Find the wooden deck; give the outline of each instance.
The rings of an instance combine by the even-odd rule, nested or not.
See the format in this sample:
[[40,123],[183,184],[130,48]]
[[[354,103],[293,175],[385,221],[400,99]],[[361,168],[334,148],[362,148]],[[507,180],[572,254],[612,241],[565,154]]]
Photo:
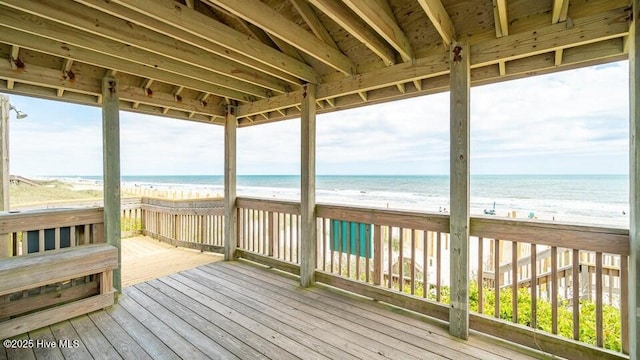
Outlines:
[[[419,316],[320,286],[305,290],[298,287],[298,279],[242,261],[213,263],[125,288],[118,304],[109,309],[96,312],[22,335],[14,339],[33,339],[32,349],[0,349],[0,359],[179,359],[267,358],[276,359],[383,359],[527,359],[533,357],[515,351],[496,341],[474,334],[467,343],[449,336],[444,328]],[[72,346],[45,347],[45,345],[67,340]]]
[[222,260],[222,255],[196,250],[177,247],[171,245],[145,236],[138,236],[136,237],[126,238],[122,239],[122,286],[125,287],[203,265]]

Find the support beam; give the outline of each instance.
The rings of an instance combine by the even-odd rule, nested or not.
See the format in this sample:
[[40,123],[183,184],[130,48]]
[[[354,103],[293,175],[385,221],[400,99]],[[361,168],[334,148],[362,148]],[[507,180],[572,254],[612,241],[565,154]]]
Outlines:
[[254,24],[313,57],[323,63],[347,75],[351,75],[355,74],[355,66],[348,57],[329,45],[320,40],[308,32],[300,28],[297,24],[280,14],[272,8],[258,0],[244,0],[241,2],[234,0],[205,0],[217,5]]
[[[0,159],[1,163],[0,176],[1,191],[0,196],[0,211],[9,211],[9,186],[10,182],[9,175],[9,132],[8,128],[9,124],[9,97],[5,95],[0,95]],[[12,245],[7,234],[0,234],[0,258],[12,256]]]
[[225,249],[225,261],[234,260],[237,246],[237,225],[236,186],[236,149],[237,145],[236,141],[237,121],[237,107],[233,104],[226,107],[224,145],[224,184],[224,200],[225,216],[224,233],[225,241],[224,245]]
[[104,237],[108,243],[112,245],[118,249],[118,267],[113,270],[113,287],[118,292],[122,292],[121,279],[121,223],[120,206],[121,202],[120,189],[120,137],[119,114],[119,95],[118,80],[113,77],[104,77],[102,83],[102,95],[103,155],[104,219]]
[[[143,77],[147,77],[171,84],[182,85],[186,87],[200,91],[204,91],[221,96],[225,96],[242,101],[253,101],[252,97],[244,93],[220,86],[194,78],[132,62],[125,61],[121,58],[90,50],[63,42],[49,39],[0,25],[0,42],[18,44],[24,47],[34,49],[49,54],[73,59],[78,61]],[[0,18],[4,15],[4,12],[0,12]],[[0,24],[4,21],[0,19]]]
[[370,26],[392,46],[400,55],[404,61],[411,61],[414,57],[413,51],[410,44],[409,40],[404,32],[399,26],[388,5],[385,0],[370,0],[366,1],[358,0],[343,0],[344,3]]
[[552,24],[557,24],[555,23],[563,22],[567,20],[569,0],[553,0],[552,19]]
[[640,99],[640,38],[639,34],[640,6],[640,0],[633,0],[633,21],[630,27],[629,40],[630,44],[629,51],[630,87],[629,91],[630,97],[630,166],[629,170],[630,176],[630,253],[628,284],[629,290],[629,331],[628,335],[630,347],[630,360],[640,360],[640,341],[636,341],[640,335],[640,203],[640,107],[638,103]]
[[315,191],[316,159],[315,161],[316,149],[316,84],[306,84],[303,89],[302,109],[301,120],[301,227],[301,249],[300,272],[301,287],[310,287],[315,281],[316,254],[317,248],[316,244],[317,240],[316,214],[315,210],[316,200]]
[[338,0],[309,0],[313,5],[324,13],[378,56],[383,60],[384,64],[388,66],[396,63],[394,51],[386,42],[363,21],[354,15],[343,3]]
[[306,0],[290,0],[291,4],[298,12],[305,21],[315,35],[324,42],[334,48],[340,50],[332,37],[331,37],[326,28],[319,19],[316,14],[312,8]]
[[468,299],[469,251],[470,175],[469,171],[470,141],[470,52],[468,44],[456,43],[451,45],[450,102],[450,192],[450,246],[451,302],[449,324],[449,333],[463,339],[467,339],[469,332],[469,304]]
[[441,1],[439,0],[417,0],[438,32],[442,37],[444,45],[447,46],[451,44],[456,39],[456,32],[454,26]]
[[499,38],[504,36],[508,36],[509,33],[508,28],[508,20],[507,7],[506,0],[493,0],[494,12],[494,18],[496,33],[496,37]]
[[20,47],[12,44],[11,48],[10,61],[12,70],[16,70],[18,69],[19,59],[19,53]]

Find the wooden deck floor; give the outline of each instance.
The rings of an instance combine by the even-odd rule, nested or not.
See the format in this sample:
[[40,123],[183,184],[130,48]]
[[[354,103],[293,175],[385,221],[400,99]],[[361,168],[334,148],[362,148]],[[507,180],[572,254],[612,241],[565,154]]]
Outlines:
[[[118,304],[109,309],[97,312],[25,334],[17,338],[34,340],[34,349],[0,349],[0,359],[179,359],[223,359],[230,358],[253,359],[263,358],[280,359],[384,359],[526,359],[531,357],[507,348],[496,341],[473,335],[467,342],[451,338],[443,328],[406,312],[320,286],[305,290],[298,287],[296,279],[242,261],[214,263],[125,288]],[[50,348],[44,346],[61,340],[70,342],[71,346]]]
[[224,259],[222,255],[195,250],[177,247],[159,241],[146,236],[138,236],[122,239],[122,285],[125,287],[161,277],[167,275],[196,267]]

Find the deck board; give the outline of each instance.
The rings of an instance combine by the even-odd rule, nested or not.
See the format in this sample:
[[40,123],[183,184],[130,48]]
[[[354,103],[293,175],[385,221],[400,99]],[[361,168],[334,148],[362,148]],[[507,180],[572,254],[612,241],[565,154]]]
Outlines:
[[126,287],[167,275],[221,260],[222,256],[218,254],[203,252],[196,250],[176,247],[159,241],[146,236],[138,236],[122,239],[122,286]]
[[449,336],[443,325],[426,320],[419,315],[394,308],[323,286],[301,289],[294,277],[242,261],[212,263],[125,288],[117,304],[110,308],[31,332],[22,337],[73,340],[80,340],[78,348],[39,349],[19,352],[14,350],[0,352],[0,359],[30,358],[45,359],[54,358],[77,359],[95,358],[154,359],[209,359],[228,358],[254,359],[259,358],[282,359],[373,359],[377,358],[398,359],[528,359],[532,357],[473,334],[467,342]]

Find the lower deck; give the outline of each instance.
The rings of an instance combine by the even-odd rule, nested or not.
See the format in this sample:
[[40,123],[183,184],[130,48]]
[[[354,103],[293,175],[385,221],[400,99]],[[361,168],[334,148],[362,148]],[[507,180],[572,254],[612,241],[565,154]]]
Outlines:
[[378,303],[323,286],[301,289],[296,278],[243,261],[213,263],[125,288],[118,304],[106,310],[96,312],[24,334],[13,339],[33,340],[33,348],[0,350],[0,359],[210,359],[242,358],[305,359],[528,359],[537,354],[518,352],[507,344],[474,333],[467,342],[449,336],[445,328],[416,314]]

